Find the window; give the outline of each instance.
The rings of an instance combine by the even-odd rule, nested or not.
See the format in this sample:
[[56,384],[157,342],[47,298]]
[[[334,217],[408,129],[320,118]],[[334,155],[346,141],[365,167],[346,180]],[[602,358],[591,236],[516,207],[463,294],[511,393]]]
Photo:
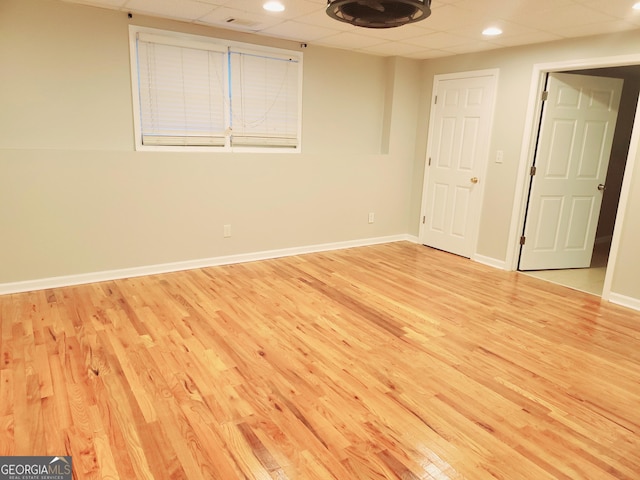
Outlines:
[[302,57],[301,53],[149,29],[131,27],[131,49],[136,145],[136,149],[159,150],[185,149],[229,151],[244,150],[300,151]]

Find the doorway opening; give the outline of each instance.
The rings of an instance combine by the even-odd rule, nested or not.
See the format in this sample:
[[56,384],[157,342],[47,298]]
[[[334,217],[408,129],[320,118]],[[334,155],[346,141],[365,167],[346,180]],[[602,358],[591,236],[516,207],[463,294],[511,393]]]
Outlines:
[[[590,76],[617,78],[624,81],[610,157],[602,199],[602,206],[600,210],[590,264],[581,268],[565,268],[546,265],[544,269],[521,269],[519,260],[522,254],[522,247],[518,260],[518,269],[529,275],[596,295],[602,296],[606,281],[608,261],[610,255],[625,171],[640,91],[640,65],[626,65],[595,68],[555,70],[553,71]],[[539,122],[537,131],[540,132],[541,122]],[[525,219],[529,205],[525,209]]]

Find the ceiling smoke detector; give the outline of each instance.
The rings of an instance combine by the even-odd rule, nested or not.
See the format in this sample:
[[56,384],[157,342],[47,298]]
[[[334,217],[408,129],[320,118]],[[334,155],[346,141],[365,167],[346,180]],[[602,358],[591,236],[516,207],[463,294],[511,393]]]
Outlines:
[[337,20],[361,27],[372,28],[387,28],[396,27],[426,19],[431,13],[430,6],[432,0],[328,0],[326,11],[329,16]]

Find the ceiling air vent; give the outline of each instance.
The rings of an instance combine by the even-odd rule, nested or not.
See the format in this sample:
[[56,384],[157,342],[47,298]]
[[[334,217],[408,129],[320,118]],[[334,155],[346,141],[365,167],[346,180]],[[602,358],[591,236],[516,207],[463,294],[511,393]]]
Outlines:
[[258,25],[258,22],[246,19],[240,19],[232,17],[225,19],[225,23],[239,26],[244,27],[250,28],[254,27]]
[[431,13],[430,6],[432,0],[328,0],[326,11],[329,16],[337,20],[361,27],[372,28],[387,28],[396,27],[426,19]]

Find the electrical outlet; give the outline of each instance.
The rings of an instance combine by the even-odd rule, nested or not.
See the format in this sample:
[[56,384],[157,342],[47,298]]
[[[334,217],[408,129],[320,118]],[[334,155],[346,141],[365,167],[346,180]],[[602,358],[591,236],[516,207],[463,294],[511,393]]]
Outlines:
[[223,234],[224,238],[228,238],[231,237],[231,225],[227,224],[223,226]]
[[375,216],[374,212],[370,212],[368,215],[368,223],[370,224],[374,223],[375,217]]

